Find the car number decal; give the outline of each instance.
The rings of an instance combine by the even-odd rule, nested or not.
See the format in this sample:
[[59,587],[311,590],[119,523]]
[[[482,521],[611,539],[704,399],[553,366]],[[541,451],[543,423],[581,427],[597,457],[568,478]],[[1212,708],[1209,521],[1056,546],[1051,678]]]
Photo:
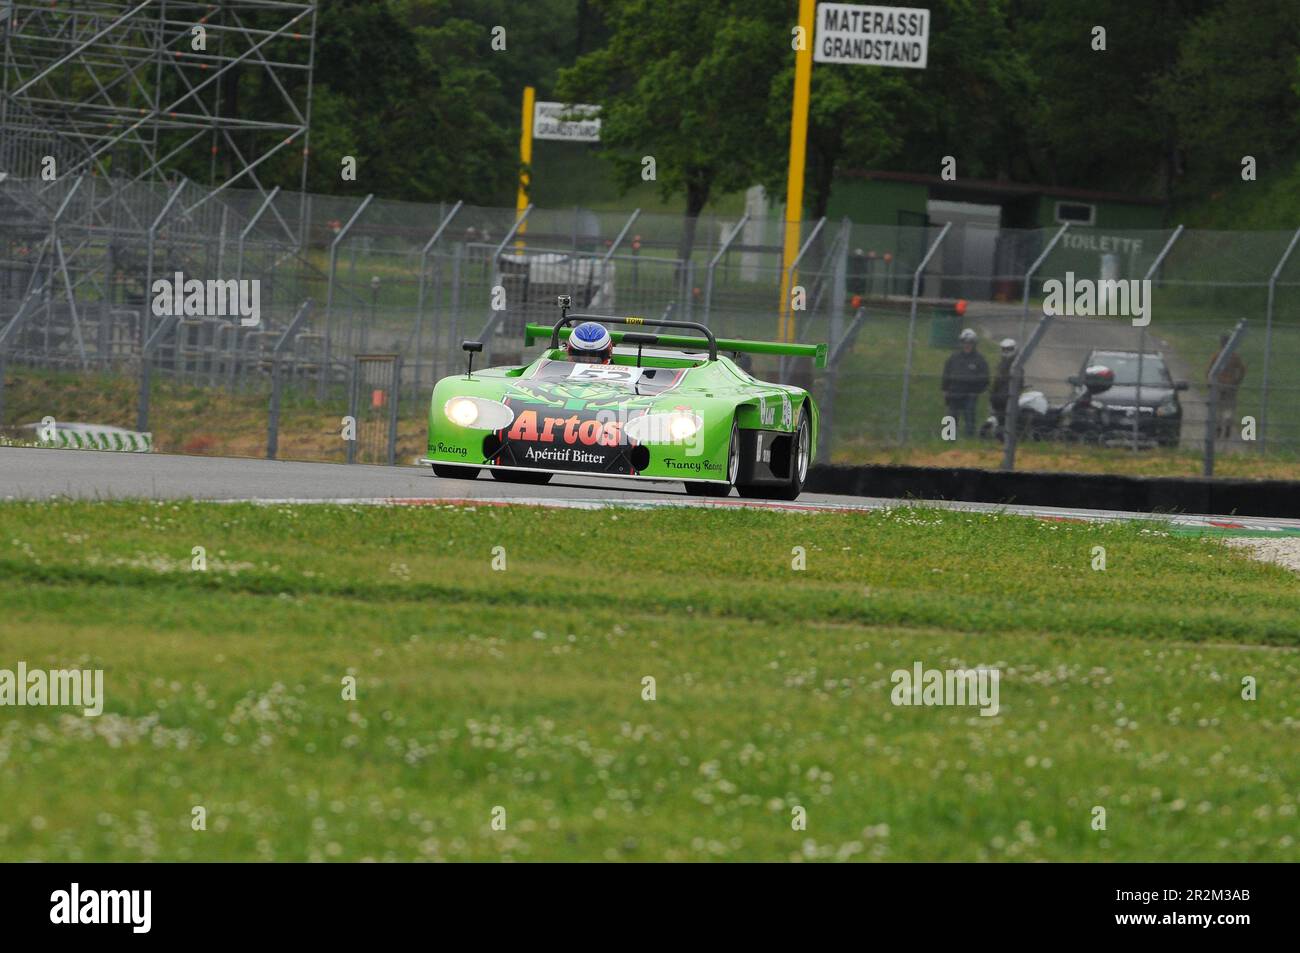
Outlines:
[[568,376],[569,380],[576,381],[593,381],[622,384],[630,386],[636,384],[642,376],[644,368],[621,365],[583,364],[574,364]]

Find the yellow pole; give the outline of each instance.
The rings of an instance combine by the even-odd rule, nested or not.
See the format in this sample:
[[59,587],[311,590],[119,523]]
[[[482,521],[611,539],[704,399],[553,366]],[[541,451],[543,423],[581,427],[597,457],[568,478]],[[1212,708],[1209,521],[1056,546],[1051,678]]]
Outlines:
[[[520,148],[520,175],[516,206],[517,219],[526,209],[529,201],[528,190],[530,183],[529,169],[532,159],[533,122],[535,94],[534,86],[526,86],[523,91]],[[522,236],[526,230],[526,222],[519,227],[518,235]],[[524,241],[516,241],[516,250],[523,250]]]
[[778,341],[794,342],[794,317],[790,306],[791,280],[790,269],[798,253],[800,241],[807,133],[812,65],[812,50],[816,0],[800,0],[798,24],[802,29],[803,48],[796,51],[792,116],[781,281],[781,296]]

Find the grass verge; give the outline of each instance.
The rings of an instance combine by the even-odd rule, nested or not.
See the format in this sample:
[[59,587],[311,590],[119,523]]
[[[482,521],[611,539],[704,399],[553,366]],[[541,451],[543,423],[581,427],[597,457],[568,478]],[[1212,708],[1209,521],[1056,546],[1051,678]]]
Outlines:
[[[107,701],[98,719],[55,708],[0,708],[0,860],[459,859],[1296,860],[1297,758],[1300,598],[1293,576],[1207,541],[1125,524],[1097,526],[918,509],[868,514],[608,510],[584,512],[454,506],[411,508],[127,502],[0,504],[0,668],[103,668]],[[984,718],[975,708],[893,706],[891,674],[921,661],[928,669],[991,665],[1002,673],[998,715]],[[1242,677],[1257,679],[1259,700],[1242,700]],[[206,808],[207,831],[191,830],[193,807]],[[344,677],[357,679],[357,700],[342,700]],[[807,830],[791,829],[794,808],[807,810]],[[193,570],[193,547],[205,547],[206,571]],[[1094,807],[1107,809],[1106,830],[1092,829]],[[1106,547],[1107,569],[1094,571],[1095,546]],[[491,828],[495,807],[505,808],[506,830]],[[791,569],[802,546],[807,569]]]

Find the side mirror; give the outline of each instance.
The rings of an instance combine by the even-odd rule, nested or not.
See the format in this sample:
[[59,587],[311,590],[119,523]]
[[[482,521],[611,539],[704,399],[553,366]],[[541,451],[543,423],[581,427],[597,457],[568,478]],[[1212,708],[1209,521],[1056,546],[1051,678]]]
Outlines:
[[557,306],[563,309],[566,309],[572,306],[572,300],[571,295],[563,294],[557,296]]
[[483,341],[465,340],[462,343],[462,348],[467,354],[467,378],[472,377],[472,370],[473,354],[483,351]]
[[1179,381],[1174,384],[1174,389],[1177,391],[1187,391],[1189,388],[1189,383],[1186,381]]

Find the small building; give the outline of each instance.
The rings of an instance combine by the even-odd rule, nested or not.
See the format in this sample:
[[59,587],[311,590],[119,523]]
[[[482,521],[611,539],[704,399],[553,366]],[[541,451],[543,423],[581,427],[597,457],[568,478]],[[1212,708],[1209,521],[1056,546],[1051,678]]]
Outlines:
[[945,279],[939,293],[946,297],[1010,299],[1020,294],[1017,280],[1041,249],[1041,231],[1068,223],[1081,231],[1060,249],[1078,262],[1079,272],[1132,273],[1140,259],[1153,252],[1142,232],[1164,228],[1164,202],[1150,197],[1056,186],[972,179],[946,180],[935,174],[849,171],[836,176],[826,214],[832,221],[846,216],[856,224],[899,227],[953,224],[956,231],[942,246],[933,271],[962,278]]

